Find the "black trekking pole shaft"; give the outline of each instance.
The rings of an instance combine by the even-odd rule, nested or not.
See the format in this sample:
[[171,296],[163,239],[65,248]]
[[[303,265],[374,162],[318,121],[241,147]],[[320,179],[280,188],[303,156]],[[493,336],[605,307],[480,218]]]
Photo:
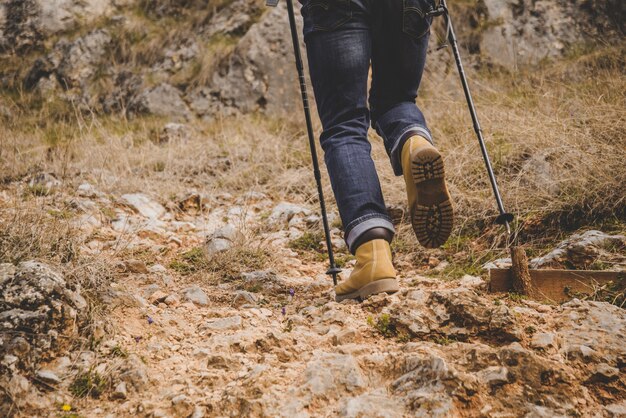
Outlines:
[[321,180],[321,176],[315,142],[312,124],[303,63],[297,29],[293,4],[293,0],[286,0],[295,58],[299,81],[306,123],[308,137],[312,160],[315,180],[316,180],[324,231],[329,258],[330,267],[327,273],[332,276],[334,285],[337,285],[337,276],[340,271],[335,264],[326,209]]
[[451,45],[456,64],[461,81],[465,96],[473,123],[473,127],[477,137],[493,191],[500,215],[495,222],[505,225],[509,236],[511,232],[509,224],[513,217],[511,214],[506,212],[503,204],[499,190],[484,140],[474,104],[468,84],[463,65],[461,59],[454,28],[446,9],[445,18],[449,27],[448,39]]

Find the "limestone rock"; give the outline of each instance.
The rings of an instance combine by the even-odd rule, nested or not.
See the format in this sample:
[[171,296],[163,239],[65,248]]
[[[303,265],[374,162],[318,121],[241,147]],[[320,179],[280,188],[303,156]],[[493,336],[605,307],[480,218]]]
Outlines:
[[307,208],[292,203],[286,202],[282,202],[275,206],[268,219],[269,224],[281,225],[285,225],[289,223],[294,217],[298,216],[305,217],[311,215],[312,212]]
[[584,2],[558,2],[546,0],[542,1],[484,0],[487,11],[488,21],[492,23],[482,34],[480,45],[481,54],[491,62],[513,70],[519,66],[539,63],[541,59],[557,57],[567,51],[567,47],[583,41],[593,33],[609,33],[623,27],[624,9],[619,7],[618,2],[606,1],[598,1],[588,8]]
[[359,389],[366,387],[367,383],[360,368],[355,360],[351,355],[328,353],[316,351],[311,360],[307,363],[305,374],[304,389],[311,392],[313,396],[322,397],[334,398],[338,396],[343,392],[353,392]]
[[111,396],[112,399],[118,399],[122,400],[126,399],[128,393],[127,390],[126,382],[120,382],[115,388]]
[[575,234],[562,242],[552,251],[544,256],[530,260],[530,268],[560,268],[567,267],[584,268],[596,260],[603,250],[609,247],[613,246],[617,248],[626,248],[626,236],[622,235],[611,235],[595,230],[591,230],[580,234]]
[[[288,26],[286,7],[282,1],[277,7],[271,8],[262,15],[257,23],[254,23],[239,41],[233,53],[220,64],[218,71],[214,74],[209,86],[196,89],[190,93],[189,99],[195,112],[201,116],[219,113],[227,114],[238,113],[248,113],[256,111],[264,111],[274,114],[285,114],[293,110],[293,103],[297,102],[299,95],[298,84],[293,82],[298,78],[293,63],[293,50],[290,37],[285,35],[285,30]],[[297,14],[298,24],[301,25],[301,17]],[[222,30],[228,30],[229,25],[225,24]]]
[[[15,387],[15,395],[31,397],[28,402],[39,403],[39,396],[29,393],[31,387],[23,382],[24,376],[30,375],[48,384],[58,384],[61,380],[53,370],[41,369],[35,374],[38,364],[49,361],[69,348],[78,337],[78,328],[84,321],[87,304],[80,291],[65,280],[63,276],[46,264],[28,260],[16,266],[12,277],[0,280],[0,357],[4,364],[0,363],[0,387]],[[4,408],[5,397],[0,396],[0,411]],[[6,277],[11,272],[4,268]]]
[[348,418],[400,418],[406,416],[404,406],[400,400],[390,397],[385,390],[380,389],[370,392],[368,392],[358,396],[347,398],[342,402],[343,405],[340,411],[340,416]]
[[51,53],[46,56],[35,61],[24,81],[24,85],[30,89],[34,88],[42,78],[53,74],[65,89],[77,87],[84,88],[86,83],[95,75],[98,67],[105,56],[109,45],[112,39],[108,31],[104,29],[97,29],[73,41],[62,39],[55,45]]
[[211,256],[221,252],[223,252],[231,248],[235,243],[243,238],[243,234],[231,224],[227,224],[216,231],[208,237],[206,247],[208,255]]
[[150,219],[159,219],[166,213],[166,209],[161,205],[145,195],[140,193],[134,194],[126,194],[121,196],[121,202],[128,206],[141,215]]
[[240,329],[242,326],[242,320],[241,316],[231,316],[231,317],[211,319],[202,327],[212,331],[220,331]]
[[205,306],[209,305],[209,301],[208,297],[204,291],[197,285],[193,285],[183,290],[183,296],[185,300],[192,302],[200,306]]
[[163,83],[154,87],[146,89],[137,95],[130,103],[129,108],[131,113],[164,116],[183,121],[191,119],[192,115],[181,96],[181,92],[170,84]]

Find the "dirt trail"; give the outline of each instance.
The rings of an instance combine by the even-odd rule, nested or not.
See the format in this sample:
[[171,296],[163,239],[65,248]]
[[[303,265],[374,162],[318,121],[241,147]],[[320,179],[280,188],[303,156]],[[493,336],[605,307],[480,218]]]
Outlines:
[[[8,388],[19,406],[18,416],[107,417],[277,417],[405,417],[482,417],[625,416],[626,311],[606,303],[573,301],[557,307],[505,295],[488,295],[482,278],[467,275],[455,281],[424,277],[404,267],[398,272],[402,290],[393,296],[378,295],[360,304],[353,301],[334,302],[331,280],[325,276],[323,260],[311,261],[311,251],[293,251],[312,239],[305,231],[320,221],[310,209],[286,202],[275,202],[259,192],[237,197],[226,194],[213,197],[209,210],[195,194],[164,207],[146,194],[107,195],[84,183],[75,191],[41,198],[41,207],[66,206],[77,210],[72,224],[83,232],[83,253],[117,263],[115,279],[100,291],[106,315],[95,322],[91,341],[37,367],[36,377],[40,390],[36,396],[27,380],[12,379]],[[335,228],[332,239],[339,248],[343,245]],[[27,267],[18,264],[16,278]],[[4,362],[18,360],[5,355]]]

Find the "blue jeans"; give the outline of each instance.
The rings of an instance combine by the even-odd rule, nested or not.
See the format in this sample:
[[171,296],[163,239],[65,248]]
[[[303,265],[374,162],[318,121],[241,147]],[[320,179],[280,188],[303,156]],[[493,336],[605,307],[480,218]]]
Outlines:
[[[344,228],[347,245],[354,254],[359,237],[371,228],[382,227],[395,232],[386,208],[367,135],[370,124],[382,138],[396,176],[402,174],[401,159],[402,146],[408,138],[417,134],[433,142],[423,115],[415,103],[425,63],[432,18],[424,17],[425,13],[434,7],[434,0],[301,0],[304,23],[304,33],[310,72],[317,106],[323,129],[320,139],[326,164]],[[372,81],[369,93],[369,110],[367,89],[370,61],[372,65]]]

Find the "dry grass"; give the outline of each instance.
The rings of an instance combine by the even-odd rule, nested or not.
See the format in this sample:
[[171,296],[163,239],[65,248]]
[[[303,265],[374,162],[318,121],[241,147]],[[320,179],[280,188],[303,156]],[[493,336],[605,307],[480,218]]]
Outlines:
[[[509,210],[517,214],[522,238],[539,248],[576,228],[601,225],[610,230],[624,231],[626,171],[623,164],[626,153],[626,79],[623,48],[610,47],[592,50],[582,49],[564,60],[520,73],[470,73],[470,82],[505,203]],[[72,107],[40,100],[24,94],[14,101],[33,105],[30,113],[25,105],[15,121],[0,127],[0,171],[5,182],[20,180],[31,172],[52,171],[68,186],[74,187],[86,180],[103,191],[118,194],[140,190],[161,198],[162,203],[192,188],[208,196],[223,192],[261,191],[276,200],[286,200],[318,206],[305,135],[299,119],[284,121],[265,116],[252,116],[193,123],[190,140],[160,144],[155,138],[167,120],[156,118],[127,119],[81,113]],[[453,242],[463,242],[448,251],[469,251],[473,265],[479,263],[503,242],[502,231],[490,223],[496,213],[490,188],[456,75],[452,72],[442,80],[426,75],[419,103],[426,115],[437,142],[444,152],[458,219]],[[394,177],[380,139],[372,135],[373,153],[388,204],[405,204],[403,180]],[[409,229],[400,226],[398,251],[423,258]],[[333,211],[332,193],[324,175],[325,191]]]

